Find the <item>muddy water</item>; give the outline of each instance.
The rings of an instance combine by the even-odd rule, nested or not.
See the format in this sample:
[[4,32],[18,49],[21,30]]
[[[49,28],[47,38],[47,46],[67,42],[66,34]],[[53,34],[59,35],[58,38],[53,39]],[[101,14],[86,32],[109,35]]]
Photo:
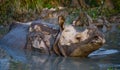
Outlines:
[[0,70],[120,70],[120,29],[117,29],[116,26],[113,26],[112,30],[108,32],[105,32],[106,38],[106,43],[103,47],[89,55],[89,57],[87,58],[71,57],[66,57],[68,58],[55,56],[50,56],[43,54],[41,54],[37,52],[23,51],[25,50],[20,51],[19,49],[14,49],[9,47],[9,48],[1,43],[0,46]]

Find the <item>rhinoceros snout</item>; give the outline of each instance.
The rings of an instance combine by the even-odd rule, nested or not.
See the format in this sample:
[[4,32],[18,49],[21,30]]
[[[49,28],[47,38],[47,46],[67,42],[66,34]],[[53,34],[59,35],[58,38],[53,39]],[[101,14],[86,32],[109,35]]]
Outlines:
[[104,44],[105,42],[105,41],[104,37],[98,36],[94,36],[91,42],[92,43],[97,43]]

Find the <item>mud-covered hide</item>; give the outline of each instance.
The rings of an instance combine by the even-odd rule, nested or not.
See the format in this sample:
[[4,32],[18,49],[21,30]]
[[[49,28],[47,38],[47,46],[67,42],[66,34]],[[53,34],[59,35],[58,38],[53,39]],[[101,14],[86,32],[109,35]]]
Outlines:
[[37,49],[42,53],[46,53],[48,54],[52,51],[50,51],[53,45],[55,38],[58,33],[58,29],[60,29],[56,27],[57,25],[46,23],[43,22],[39,23],[41,22],[37,23],[36,22],[32,24],[29,28],[28,38],[27,41],[27,49],[31,50],[33,49]]
[[67,25],[63,28],[65,29],[60,33],[61,34],[57,36],[60,36],[56,38],[60,38],[56,41],[58,41],[53,48],[56,54],[66,56],[74,56],[83,57],[87,57],[89,54],[98,49],[105,43],[104,35],[98,30],[96,26],[93,25],[92,27],[92,25],[84,29],[85,28],[82,28],[78,27],[78,28],[71,25]]

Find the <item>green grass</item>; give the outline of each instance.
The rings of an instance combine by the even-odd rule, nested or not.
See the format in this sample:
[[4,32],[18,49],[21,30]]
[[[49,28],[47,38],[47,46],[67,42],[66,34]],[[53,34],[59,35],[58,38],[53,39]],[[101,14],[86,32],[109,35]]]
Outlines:
[[3,27],[5,28],[1,28],[0,31],[0,38],[4,36],[2,35],[5,35],[8,31],[8,27]]
[[[29,18],[28,19],[31,17],[33,17],[33,15],[38,14],[40,13],[42,8],[46,7],[50,8],[53,7],[51,3],[52,0],[51,1],[47,0],[2,0],[0,3],[0,24],[5,25],[10,23],[10,21],[17,20],[17,21],[21,21],[25,18]],[[21,18],[23,19],[20,19]],[[7,21],[9,22],[6,22]]]

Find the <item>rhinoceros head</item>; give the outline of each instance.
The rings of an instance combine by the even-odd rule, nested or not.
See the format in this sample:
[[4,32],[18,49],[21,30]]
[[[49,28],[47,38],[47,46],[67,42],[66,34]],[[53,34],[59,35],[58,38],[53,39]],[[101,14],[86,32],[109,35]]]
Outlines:
[[90,25],[87,27],[86,28],[82,27],[77,27],[70,25],[64,25],[63,28],[63,30],[61,30],[58,36],[59,36],[55,45],[57,45],[53,47],[56,54],[66,56],[76,56],[85,57],[87,56],[92,52],[100,48],[105,42],[104,35],[98,30],[96,26],[92,25]]

